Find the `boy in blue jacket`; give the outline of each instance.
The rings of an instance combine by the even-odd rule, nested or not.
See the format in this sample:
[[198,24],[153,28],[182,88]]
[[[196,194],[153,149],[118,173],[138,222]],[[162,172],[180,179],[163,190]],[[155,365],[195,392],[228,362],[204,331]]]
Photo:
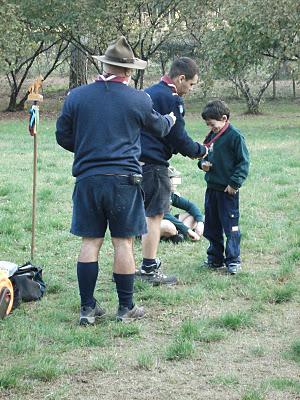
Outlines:
[[[205,177],[207,184],[207,188],[205,196],[205,214],[204,237],[208,239],[210,243],[207,252],[207,262],[203,265],[210,268],[222,268],[225,262],[228,273],[235,274],[241,269],[240,248],[239,209],[239,190],[248,175],[249,165],[249,155],[244,138],[238,129],[237,129],[229,123],[230,110],[226,104],[220,100],[210,101],[203,109],[202,117],[211,130],[203,142],[208,148],[208,154],[205,160],[201,160],[198,164],[199,168],[206,172]],[[224,245],[224,232],[226,237],[226,245]]]
[[181,174],[172,167],[168,167],[171,184],[171,189],[172,191],[170,201],[171,207],[175,207],[185,212],[173,215],[170,210],[164,214],[160,229],[161,239],[173,242],[175,244],[179,243],[189,238],[193,241],[198,241],[203,234],[204,226],[204,218],[199,208],[193,202],[182,196],[177,191],[177,185],[181,183]]

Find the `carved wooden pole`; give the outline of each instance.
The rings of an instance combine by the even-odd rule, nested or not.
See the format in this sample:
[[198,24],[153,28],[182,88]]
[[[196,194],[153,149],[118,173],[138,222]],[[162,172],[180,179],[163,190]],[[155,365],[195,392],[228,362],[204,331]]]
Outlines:
[[42,87],[42,77],[40,77],[29,87],[28,92],[29,92],[28,99],[30,101],[34,101],[29,112],[29,131],[34,140],[33,159],[33,181],[32,204],[32,228],[31,251],[31,262],[33,262],[35,247],[35,233],[36,211],[36,195],[37,173],[37,133],[39,122],[39,109],[38,102],[43,101],[43,96],[38,93],[40,88]]

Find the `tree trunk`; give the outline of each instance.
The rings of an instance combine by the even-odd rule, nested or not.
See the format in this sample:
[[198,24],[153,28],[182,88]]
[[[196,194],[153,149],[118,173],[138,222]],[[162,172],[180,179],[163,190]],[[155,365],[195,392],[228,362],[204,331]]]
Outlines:
[[259,108],[262,97],[268,87],[277,74],[279,66],[278,66],[276,71],[272,73],[259,89],[257,94],[256,96],[251,93],[251,89],[246,79],[239,77],[234,77],[230,78],[232,82],[234,82],[239,88],[242,94],[246,100],[248,111],[247,109],[247,113],[252,114],[258,114],[260,113]]
[[71,59],[70,64],[69,85],[69,89],[71,89],[82,85],[87,83],[87,58],[83,52],[73,45],[71,45]]
[[25,107],[25,103],[28,97],[27,95],[25,96],[24,96],[16,106],[16,111],[20,111],[24,110]]
[[14,90],[12,90],[10,95],[9,104],[6,110],[4,111],[15,112],[17,108],[16,104],[17,100],[17,97],[18,93]]
[[246,101],[247,107],[247,114],[259,114],[259,109],[260,101],[261,97],[257,97],[257,98],[253,95],[252,94],[249,86],[246,80],[244,79],[238,78],[234,80],[235,83],[239,88]]
[[260,102],[260,101],[254,98],[247,98],[247,109],[248,107],[247,113],[249,114],[253,114],[255,115],[260,114],[259,108]]
[[272,81],[272,93],[273,91],[272,99],[275,100],[276,98],[276,80],[275,75]]
[[134,82],[135,89],[139,88],[138,87],[139,82],[141,74],[141,70],[136,70],[136,74],[132,76],[132,79]]
[[[17,99],[19,92],[19,90],[15,79],[10,79],[7,74],[8,82],[9,80],[10,91],[10,95],[9,104],[5,111],[14,112],[17,110]],[[12,74],[13,78],[15,77]]]
[[296,97],[296,83],[295,78],[294,71],[292,71],[292,81],[293,95],[294,100]]
[[162,75],[163,77],[166,73],[166,61],[163,57],[161,53],[160,55],[160,60]]
[[238,85],[235,85],[236,95],[237,99],[238,98],[240,97],[239,93],[239,90]]
[[144,83],[144,72],[146,71],[142,70],[141,69],[140,78],[139,89],[143,89]]

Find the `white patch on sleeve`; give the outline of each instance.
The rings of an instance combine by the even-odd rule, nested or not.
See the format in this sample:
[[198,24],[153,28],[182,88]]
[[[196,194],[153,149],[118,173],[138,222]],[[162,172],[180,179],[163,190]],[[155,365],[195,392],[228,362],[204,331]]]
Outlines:
[[233,226],[232,228],[232,232],[236,232],[239,231],[239,227],[237,226]]
[[179,110],[180,114],[183,114],[184,109],[183,111],[183,105],[181,104],[179,104],[178,108],[179,106]]

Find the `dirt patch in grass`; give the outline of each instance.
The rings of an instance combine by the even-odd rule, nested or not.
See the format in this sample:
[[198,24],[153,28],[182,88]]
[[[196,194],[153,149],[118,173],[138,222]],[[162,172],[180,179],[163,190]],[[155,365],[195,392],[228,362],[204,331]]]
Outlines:
[[[23,400],[31,400],[38,392],[40,398],[88,400],[105,399],[110,400],[118,398],[125,400],[135,399],[144,400],[154,399],[167,400],[175,398],[183,399],[238,400],[248,391],[255,390],[264,395],[263,399],[298,399],[299,395],[291,389],[279,391],[267,386],[270,379],[299,379],[297,364],[284,358],[284,353],[298,335],[299,317],[296,312],[296,304],[290,304],[269,306],[267,312],[256,315],[253,326],[236,331],[230,331],[226,338],[216,343],[195,342],[195,355],[186,360],[169,362],[164,357],[164,348],[173,339],[164,335],[164,324],[173,325],[174,333],[177,331],[183,316],[179,311],[172,318],[168,309],[168,315],[162,315],[162,323],[153,329],[152,316],[140,323],[142,336],[137,340],[133,338],[115,338],[112,348],[101,348],[81,349],[65,354],[64,358],[70,370],[74,369],[74,373],[70,373],[48,383],[36,383],[32,389],[22,395]],[[111,371],[92,370],[86,372],[85,363],[100,355],[109,357],[114,361]],[[137,357],[142,351],[152,355],[154,362],[148,371],[138,367]],[[7,399],[15,400],[21,398],[16,393],[4,392]],[[229,311],[230,303],[222,302],[218,312]],[[212,305],[216,306],[216,301],[206,305],[207,312]],[[153,315],[159,315],[159,309],[155,307]],[[232,309],[238,309],[238,303]],[[102,329],[100,324],[97,329]],[[211,313],[217,312],[211,309]]]

